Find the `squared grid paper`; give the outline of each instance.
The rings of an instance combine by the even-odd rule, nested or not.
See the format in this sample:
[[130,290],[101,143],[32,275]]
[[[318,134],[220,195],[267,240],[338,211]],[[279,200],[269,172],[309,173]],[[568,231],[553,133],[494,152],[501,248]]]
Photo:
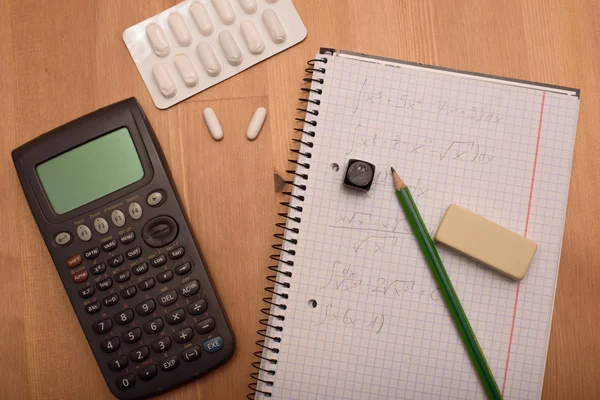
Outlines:
[[[269,323],[284,330],[267,329],[267,335],[282,338],[279,343],[267,338],[265,345],[280,349],[279,353],[264,351],[263,356],[278,362],[262,361],[261,367],[275,374],[260,373],[260,379],[274,382],[271,386],[259,381],[258,389],[272,393],[274,399],[464,399],[485,398],[485,393],[396,198],[389,171],[392,165],[408,184],[426,224],[433,235],[449,203],[457,203],[537,242],[539,248],[524,280],[517,283],[441,246],[438,250],[496,380],[507,399],[539,398],[541,393],[564,224],[579,102],[577,97],[546,88],[429,69],[349,57],[317,55],[329,61],[316,65],[326,69],[323,85],[313,82],[313,88],[322,88],[321,103],[316,126],[305,125],[305,129],[315,131],[313,148],[301,147],[313,156],[301,160],[310,163],[307,182],[296,176],[296,183],[307,185],[302,202],[292,199],[303,211],[290,210],[290,217],[301,217],[298,235],[286,231],[286,237],[299,240],[296,246],[284,242],[284,248],[295,248],[294,266],[280,265],[280,269],[294,272],[288,289],[275,289],[289,294],[289,299],[275,298],[288,309],[273,308],[271,313],[285,316],[285,322],[270,318]],[[348,159],[358,158],[376,164],[375,183],[366,195],[341,186]],[[315,309],[308,303],[317,300]]]

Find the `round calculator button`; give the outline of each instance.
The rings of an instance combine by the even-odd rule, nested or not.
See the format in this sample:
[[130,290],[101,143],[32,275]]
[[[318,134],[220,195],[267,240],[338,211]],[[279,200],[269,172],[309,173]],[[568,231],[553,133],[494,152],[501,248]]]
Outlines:
[[59,246],[64,246],[70,243],[72,238],[70,233],[66,232],[61,232],[56,235],[54,239],[56,244],[61,245]]
[[153,207],[161,204],[163,200],[163,194],[158,191],[154,191],[156,192],[152,192],[147,198],[146,201],[148,205]]
[[136,220],[140,219],[141,218],[143,213],[141,206],[136,202],[134,202],[130,204],[128,209],[130,217]]
[[122,211],[118,210],[114,210],[111,214],[111,219],[114,225],[118,227],[122,227],[125,223],[126,222],[124,213]]
[[136,378],[133,374],[129,374],[117,379],[116,382],[117,387],[122,390],[126,390],[129,389],[134,386],[136,382]]
[[77,227],[77,234],[80,240],[85,241],[85,242],[90,241],[92,237],[92,233],[89,227],[83,224],[82,224]]
[[178,234],[178,226],[174,219],[168,216],[163,215],[154,218],[148,221],[144,226],[142,230],[142,236],[147,245],[155,248],[165,246],[174,241]]
[[99,217],[94,220],[94,226],[97,232],[101,234],[105,234],[108,232],[109,228],[107,221],[103,218]]

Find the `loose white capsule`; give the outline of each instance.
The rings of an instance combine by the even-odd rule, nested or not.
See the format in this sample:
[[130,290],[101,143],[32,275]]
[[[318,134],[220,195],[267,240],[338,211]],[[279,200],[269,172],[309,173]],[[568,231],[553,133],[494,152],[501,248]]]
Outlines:
[[157,64],[153,66],[152,71],[154,77],[161,92],[164,97],[169,98],[173,97],[177,93],[177,89],[173,81],[169,72],[166,67],[162,64]]
[[170,54],[170,47],[162,29],[158,24],[154,23],[149,23],[146,28],[146,33],[152,47],[155,53],[160,57],[165,57]]
[[207,126],[212,137],[217,141],[223,139],[223,131],[219,121],[216,114],[212,108],[205,108],[203,112],[204,119]]
[[198,76],[194,67],[189,57],[185,54],[177,54],[174,59],[176,67],[186,86],[191,87],[195,86],[198,82]]
[[230,64],[236,66],[241,64],[243,60],[243,56],[241,51],[235,40],[232,35],[229,31],[222,31],[219,35],[219,42],[224,53],[227,59]]
[[253,116],[247,129],[247,138],[250,140],[255,140],[259,134],[266,118],[267,112],[264,107],[259,107],[255,112]]
[[208,43],[204,42],[199,42],[196,48],[197,53],[204,68],[208,75],[212,76],[216,76],[220,74],[221,68],[212,48]]
[[257,11],[258,7],[257,1],[255,0],[239,0],[239,2],[242,7],[247,14],[252,14]]
[[262,19],[264,24],[272,39],[276,43],[282,43],[286,41],[287,36],[285,31],[276,13],[271,9],[266,9],[262,14]]
[[247,46],[251,53],[255,54],[259,54],[263,52],[265,48],[264,43],[260,35],[252,21],[248,20],[244,20],[240,26],[242,34],[245,40]]
[[201,3],[195,1],[190,7],[190,11],[198,29],[202,35],[207,36],[211,35],[214,30],[214,26],[209,14],[208,13],[205,6]]
[[235,14],[233,9],[229,1],[230,0],[213,0],[213,3],[222,22],[227,25],[232,25],[235,21]]
[[174,34],[179,44],[184,47],[189,46],[192,42],[192,36],[190,31],[183,18],[180,14],[176,13],[171,13],[168,18],[168,22],[170,27]]

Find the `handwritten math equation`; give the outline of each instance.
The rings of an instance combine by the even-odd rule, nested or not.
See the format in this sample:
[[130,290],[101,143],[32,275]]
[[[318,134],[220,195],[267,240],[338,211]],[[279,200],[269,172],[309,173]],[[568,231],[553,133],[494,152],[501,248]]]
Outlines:
[[363,124],[358,124],[353,131],[351,142],[347,147],[346,155],[351,154],[355,150],[364,150],[374,147],[387,147],[391,150],[400,152],[407,153],[413,156],[427,156],[441,161],[448,160],[454,162],[458,162],[478,164],[487,164],[493,161],[496,157],[491,149],[474,140],[464,141],[446,141],[439,139],[425,138],[417,140],[412,140],[404,138],[399,134],[371,133]]
[[397,298],[409,293],[414,293],[426,300],[438,301],[442,300],[439,288],[430,289],[421,287],[413,280],[404,280],[381,277],[372,280],[364,279],[356,272],[356,268],[351,264],[344,264],[339,261],[335,261],[332,266],[330,275],[328,281],[319,289],[323,290],[327,289],[349,293],[371,293],[382,296]]
[[349,308],[334,308],[332,304],[327,304],[323,309],[318,321],[314,325],[319,326],[323,324],[334,324],[346,326],[350,328],[360,328],[376,334],[380,333],[386,321],[386,316],[382,313],[365,314],[361,312],[360,315],[365,317],[359,319],[357,310]]
[[420,96],[416,96],[407,94],[402,94],[397,97],[391,97],[383,94],[383,90],[373,91],[366,90],[368,79],[367,77],[363,82],[357,97],[354,102],[353,113],[354,115],[362,108],[369,108],[374,105],[380,106],[382,105],[401,110],[418,110],[445,116],[449,117],[464,118],[474,123],[485,124],[496,124],[504,122],[507,118],[494,109],[473,104],[464,108],[452,104],[448,99],[440,98],[435,98],[427,100]]

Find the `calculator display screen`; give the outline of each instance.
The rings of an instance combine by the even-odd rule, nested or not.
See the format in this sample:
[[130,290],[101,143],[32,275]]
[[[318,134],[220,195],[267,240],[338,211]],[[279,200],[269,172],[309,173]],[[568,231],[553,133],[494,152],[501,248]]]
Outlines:
[[118,190],[142,179],[144,175],[144,170],[130,134],[127,128],[120,128],[59,155],[36,166],[36,171],[45,193],[54,212],[58,214],[63,214]]

